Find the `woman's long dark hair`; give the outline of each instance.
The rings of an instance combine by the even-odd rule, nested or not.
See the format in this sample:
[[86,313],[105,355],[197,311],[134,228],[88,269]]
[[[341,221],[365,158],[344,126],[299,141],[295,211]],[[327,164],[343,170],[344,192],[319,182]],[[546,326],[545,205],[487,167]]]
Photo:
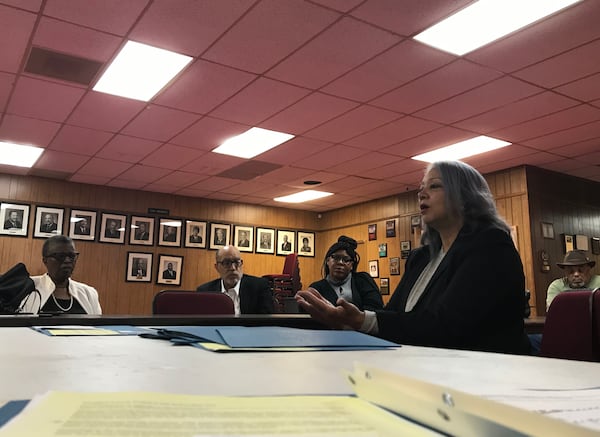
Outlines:
[[337,242],[332,245],[328,250],[325,256],[322,268],[324,278],[329,274],[329,268],[327,264],[327,260],[331,255],[339,250],[345,250],[349,257],[353,258],[353,262],[352,273],[356,272],[360,259],[360,257],[356,251],[357,246],[358,242],[350,237],[348,237],[343,235],[338,238]]

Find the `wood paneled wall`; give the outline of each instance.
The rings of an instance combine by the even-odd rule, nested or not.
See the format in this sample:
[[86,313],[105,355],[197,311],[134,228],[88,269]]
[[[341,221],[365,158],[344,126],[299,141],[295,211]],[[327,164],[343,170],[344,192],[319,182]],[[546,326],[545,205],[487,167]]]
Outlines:
[[[3,272],[18,262],[24,262],[32,275],[42,274],[46,271],[41,259],[41,250],[44,239],[32,238],[35,206],[65,207],[65,222],[71,208],[139,215],[147,215],[148,208],[162,208],[170,211],[169,217],[196,219],[216,222],[294,230],[317,231],[319,225],[315,213],[287,209],[187,197],[74,183],[42,178],[0,174],[0,200],[31,204],[29,231],[29,237],[0,236],[0,271]],[[101,243],[75,240],[77,250],[81,253],[73,278],[91,285],[98,289],[104,314],[150,314],[152,298],[158,291],[170,287],[155,283],[158,254],[184,256],[182,283],[179,290],[195,289],[198,285],[216,277],[214,269],[215,250]],[[125,282],[127,258],[129,251],[153,253],[153,283]],[[244,271],[249,274],[258,275],[282,272],[285,257],[273,255],[244,253]],[[300,268],[304,284],[320,277],[319,264],[316,258],[300,257]],[[317,236],[317,248],[320,243]]]
[[[546,310],[545,304],[547,288],[551,281],[564,275],[564,272],[555,264],[563,260],[565,254],[562,234],[587,236],[589,249],[588,255],[598,263],[595,269],[595,274],[600,274],[600,256],[591,253],[590,237],[600,237],[600,183],[595,182],[533,167],[527,167],[527,176],[530,205],[530,219],[532,234],[533,277],[537,288],[536,305],[539,314],[545,314]],[[553,224],[554,238],[544,238],[542,234],[542,222]],[[550,271],[543,273],[541,255],[542,249],[549,255]]]

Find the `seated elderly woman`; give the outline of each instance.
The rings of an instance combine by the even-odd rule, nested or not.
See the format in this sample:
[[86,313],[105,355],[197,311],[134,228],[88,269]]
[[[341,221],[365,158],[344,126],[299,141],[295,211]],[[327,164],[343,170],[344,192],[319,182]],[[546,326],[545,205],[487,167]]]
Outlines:
[[383,308],[383,302],[378,288],[371,276],[365,272],[357,272],[360,258],[356,251],[357,243],[354,239],[344,236],[340,236],[337,242],[328,249],[323,264],[324,279],[311,284],[310,287],[316,290],[326,299],[334,305],[341,296],[347,302],[351,302],[358,308],[362,310],[377,310]]
[[424,230],[422,237],[423,246],[412,251],[407,259],[405,273],[385,309],[376,311],[361,310],[341,297],[335,306],[314,289],[299,291],[296,298],[300,306],[319,321],[333,327],[351,327],[395,342],[415,345],[521,354],[529,353],[529,342],[524,330],[523,311],[525,303],[523,266],[510,235],[509,226],[499,217],[489,187],[481,174],[468,165],[457,161],[433,163],[428,167],[418,193],[418,198]]
[[32,276],[35,286],[39,293],[32,293],[22,302],[22,312],[36,313],[40,312],[53,313],[87,314],[98,315],[102,314],[98,296],[96,289],[85,284],[75,281],[70,278],[75,268],[76,262],[79,255],[71,238],[61,235],[55,235],[46,240],[42,248],[42,259],[47,269],[47,273],[39,276]]

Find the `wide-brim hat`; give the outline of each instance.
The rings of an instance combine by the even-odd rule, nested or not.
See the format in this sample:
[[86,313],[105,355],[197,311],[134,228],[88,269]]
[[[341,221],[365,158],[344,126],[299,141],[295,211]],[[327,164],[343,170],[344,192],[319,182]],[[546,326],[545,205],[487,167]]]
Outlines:
[[595,266],[596,262],[588,257],[584,251],[576,250],[567,252],[562,263],[556,263],[561,268],[569,266],[577,266],[589,264],[591,268]]

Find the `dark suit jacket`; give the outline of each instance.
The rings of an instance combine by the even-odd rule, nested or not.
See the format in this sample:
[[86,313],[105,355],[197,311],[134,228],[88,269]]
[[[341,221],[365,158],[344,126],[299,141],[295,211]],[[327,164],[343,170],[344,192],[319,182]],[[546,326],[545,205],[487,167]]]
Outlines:
[[16,220],[14,224],[10,220],[6,220],[4,224],[4,229],[21,228],[22,228],[22,223],[18,220]]
[[501,230],[489,228],[468,232],[463,228],[442,261],[415,307],[409,312],[404,311],[408,296],[413,286],[430,259],[428,247],[422,247],[412,251],[407,260],[405,273],[384,311],[377,311],[379,335],[394,342],[437,347],[525,354],[529,352],[529,342],[524,332],[523,312],[525,295],[524,273],[521,261],[510,235]]
[[286,242],[288,243],[282,243],[282,251],[291,251],[291,242]]
[[52,232],[57,230],[57,224],[55,223],[47,224],[45,223],[41,225],[40,230],[42,232]]
[[[352,296],[352,301],[360,310],[370,310],[374,311],[383,309],[383,301],[378,287],[370,275],[365,272],[354,272],[351,280]],[[338,298],[338,294],[326,279],[321,280],[313,283],[309,286],[320,292],[321,295],[335,305]]]
[[163,279],[175,279],[176,277],[176,271],[174,270],[168,270],[168,269],[163,271],[163,276],[162,274]]
[[[240,304],[240,310],[242,314],[269,314],[273,313],[273,296],[267,280],[263,278],[243,274],[239,290]],[[219,278],[201,285],[197,289],[198,292],[221,292],[221,279]]]

